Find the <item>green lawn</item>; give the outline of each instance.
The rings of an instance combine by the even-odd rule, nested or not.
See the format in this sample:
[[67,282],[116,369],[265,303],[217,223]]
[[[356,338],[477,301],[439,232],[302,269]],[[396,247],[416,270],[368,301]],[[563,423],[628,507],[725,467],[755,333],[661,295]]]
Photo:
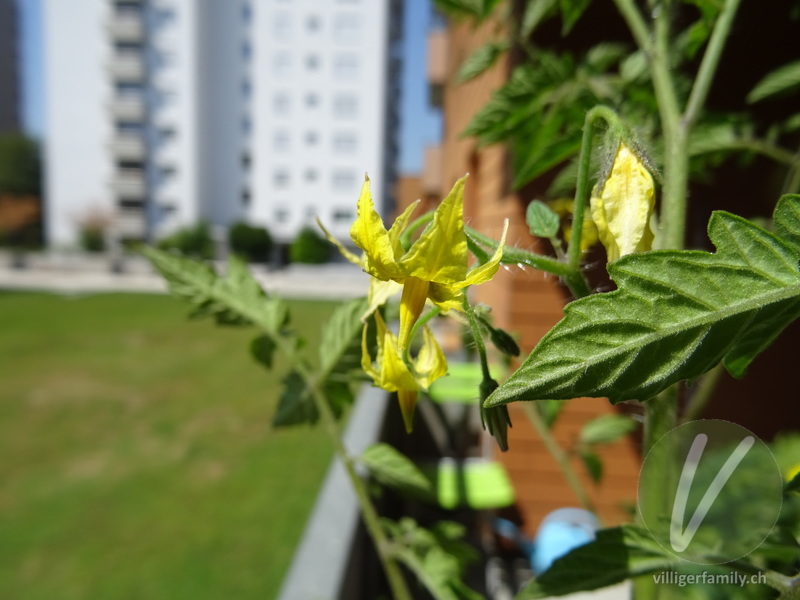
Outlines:
[[[247,345],[255,331],[250,328],[218,328],[208,321],[188,322],[185,305],[167,296],[109,295],[67,298],[38,294],[0,294],[0,598],[12,600],[121,599],[219,600],[275,597],[333,451],[320,432],[307,428],[273,431],[268,424],[279,391],[279,377],[263,370],[248,356]],[[293,320],[314,349],[320,326],[333,304],[292,301]]]

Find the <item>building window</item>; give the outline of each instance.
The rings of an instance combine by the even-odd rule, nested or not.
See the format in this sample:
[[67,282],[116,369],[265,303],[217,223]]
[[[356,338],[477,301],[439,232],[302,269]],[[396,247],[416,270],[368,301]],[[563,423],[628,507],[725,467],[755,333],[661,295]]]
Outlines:
[[120,98],[143,99],[144,93],[144,88],[141,84],[122,82],[117,82],[115,85],[115,89],[117,97]]
[[248,41],[244,41],[241,45],[241,55],[243,60],[247,61],[251,60],[252,56],[252,44]]
[[174,8],[164,8],[157,10],[155,17],[156,27],[163,29],[168,27],[174,24],[176,19],[176,13]]
[[311,108],[315,108],[319,103],[319,96],[314,93],[308,93],[305,97],[305,103],[307,107]]
[[244,98],[249,99],[252,94],[252,85],[249,79],[243,80],[241,85],[242,95]]
[[319,17],[315,15],[309,15],[306,21],[306,26],[309,31],[315,32],[319,30],[321,26],[321,21]]
[[157,140],[159,145],[166,145],[173,142],[176,137],[176,132],[174,128],[169,127],[165,127],[158,130],[157,135]]
[[242,205],[246,207],[250,206],[251,202],[251,191],[246,188],[242,190],[241,195],[241,201]]
[[280,189],[284,189],[288,187],[290,182],[290,176],[288,170],[284,169],[279,169],[274,172],[273,177],[273,181],[274,187]]
[[334,57],[333,72],[335,80],[348,81],[352,81],[358,78],[358,59],[357,55],[351,54],[339,54]]
[[318,133],[314,131],[308,131],[305,135],[305,141],[307,145],[316,145],[319,139]]
[[282,52],[277,54],[273,58],[273,70],[276,77],[288,77],[291,73],[292,62],[290,53]]
[[355,173],[350,170],[339,169],[339,170],[334,171],[332,179],[334,191],[349,191],[354,190],[357,184],[357,179]]
[[290,113],[291,105],[291,98],[289,94],[285,92],[276,93],[273,99],[273,107],[275,114],[280,115],[286,115]]
[[247,116],[243,116],[241,122],[242,133],[245,135],[250,135],[252,131],[252,124],[251,119]]
[[337,42],[348,43],[357,42],[360,30],[359,14],[350,12],[344,12],[337,15],[334,20],[333,32],[334,38]]
[[241,10],[242,17],[242,21],[248,24],[252,21],[252,17],[253,15],[252,11],[252,7],[249,2],[242,5],[242,12]]
[[252,161],[250,153],[246,151],[242,153],[241,160],[242,170],[249,171],[251,167]]
[[289,149],[290,145],[290,136],[287,130],[279,130],[273,133],[273,149],[276,151],[285,151]]
[[290,212],[288,208],[282,208],[277,208],[274,213],[276,222],[281,223],[285,223],[289,221],[290,216]]
[[334,97],[333,106],[333,114],[335,118],[350,119],[357,117],[358,107],[358,99],[356,95],[352,94],[340,94]]
[[317,170],[313,169],[307,169],[304,174],[304,178],[307,182],[312,183],[318,181],[318,174]]
[[320,64],[320,60],[318,55],[312,54],[306,56],[305,60],[306,66],[309,70],[315,70],[319,68]]
[[275,14],[273,25],[273,32],[276,40],[287,41],[291,40],[292,16],[289,12],[279,12]]
[[341,223],[350,223],[354,220],[353,209],[345,208],[334,209],[333,218],[334,222]]
[[338,154],[351,154],[355,152],[357,148],[357,137],[355,132],[336,132],[333,137],[333,151]]

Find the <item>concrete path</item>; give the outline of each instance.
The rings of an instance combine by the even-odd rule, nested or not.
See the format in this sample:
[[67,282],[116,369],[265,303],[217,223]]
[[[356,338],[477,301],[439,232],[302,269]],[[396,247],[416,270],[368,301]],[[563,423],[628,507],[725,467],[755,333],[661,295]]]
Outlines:
[[[167,285],[144,258],[137,256],[126,258],[120,272],[113,272],[111,262],[107,257],[39,253],[26,255],[20,258],[3,251],[0,255],[0,290],[17,290],[42,291],[71,295],[93,293],[126,292],[167,293]],[[254,266],[251,271],[267,292],[275,293],[287,298],[332,299],[345,299],[366,295],[368,286],[368,276],[350,263],[334,263],[323,265],[291,265],[285,269],[271,270],[261,266]]]

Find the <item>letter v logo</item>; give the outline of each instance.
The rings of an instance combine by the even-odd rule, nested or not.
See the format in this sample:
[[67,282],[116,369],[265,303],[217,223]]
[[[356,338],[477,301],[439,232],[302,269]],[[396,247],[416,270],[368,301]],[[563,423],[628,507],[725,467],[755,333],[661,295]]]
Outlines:
[[688,498],[699,463],[708,440],[708,435],[699,432],[694,439],[684,463],[676,493],[670,526],[670,543],[674,551],[681,552],[686,550],[722,489],[733,473],[755,443],[755,438],[751,436],[744,437],[734,450],[715,477],[703,496],[684,530],[683,526]]

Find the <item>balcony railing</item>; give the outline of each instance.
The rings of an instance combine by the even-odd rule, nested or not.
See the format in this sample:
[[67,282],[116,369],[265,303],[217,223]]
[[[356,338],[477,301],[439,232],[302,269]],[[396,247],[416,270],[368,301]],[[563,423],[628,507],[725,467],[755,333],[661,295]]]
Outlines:
[[144,101],[139,97],[129,97],[119,96],[111,100],[110,105],[112,114],[116,120],[130,122],[139,122],[144,119],[146,110]]
[[146,71],[144,61],[139,54],[124,54],[113,56],[109,64],[109,69],[113,77],[116,81],[138,83],[144,80]]
[[147,229],[146,217],[143,209],[120,209],[117,214],[115,221],[115,225],[116,233],[123,238],[134,238],[141,239],[146,237]]
[[144,27],[141,17],[133,14],[118,14],[112,16],[108,23],[108,30],[111,36],[115,41],[136,43],[142,41],[144,37]]
[[132,134],[117,134],[111,145],[111,149],[114,157],[120,160],[140,161],[145,158],[146,151],[144,142],[140,136]]
[[123,172],[116,175],[112,182],[112,189],[117,198],[121,200],[140,200],[144,199],[146,191],[146,182],[143,172]]

